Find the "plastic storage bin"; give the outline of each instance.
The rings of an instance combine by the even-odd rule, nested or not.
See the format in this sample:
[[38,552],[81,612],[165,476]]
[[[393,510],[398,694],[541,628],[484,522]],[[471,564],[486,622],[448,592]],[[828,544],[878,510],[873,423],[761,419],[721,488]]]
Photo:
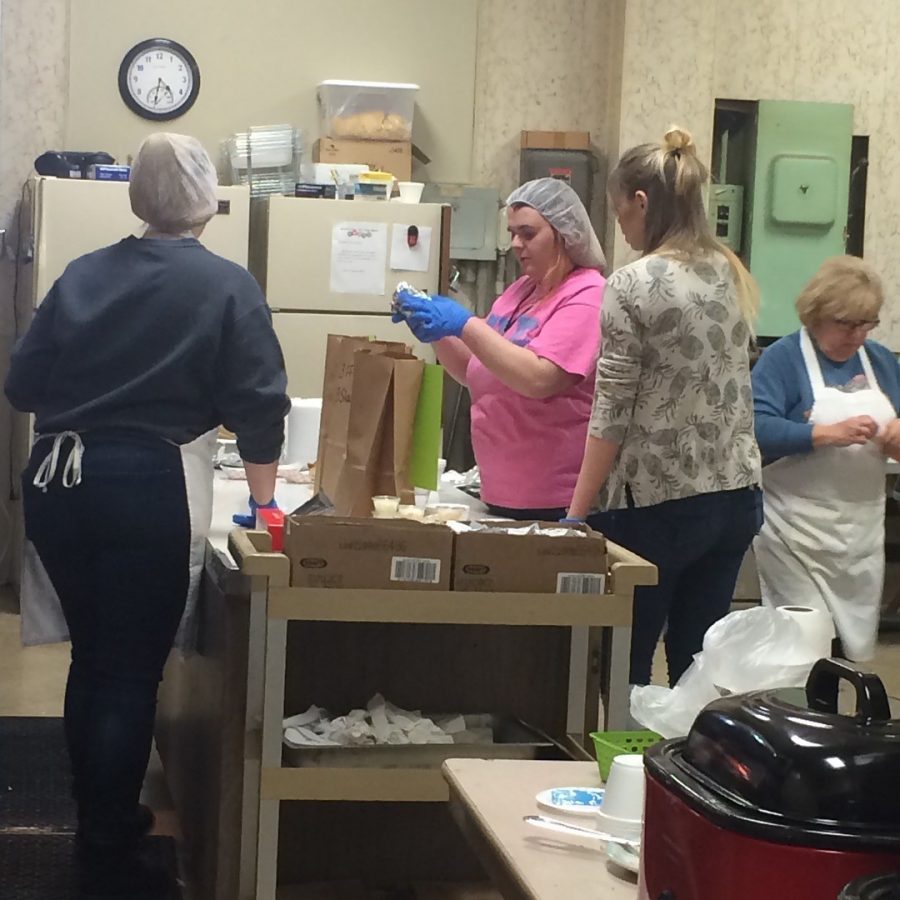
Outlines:
[[601,776],[605,782],[608,777],[611,765],[615,756],[623,754],[642,754],[644,750],[661,740],[661,735],[645,729],[644,731],[618,731],[594,732],[590,734],[595,747],[595,752]]
[[415,84],[326,80],[318,85],[318,98],[322,135],[337,139],[353,139],[395,141],[411,141],[415,98],[419,86]]

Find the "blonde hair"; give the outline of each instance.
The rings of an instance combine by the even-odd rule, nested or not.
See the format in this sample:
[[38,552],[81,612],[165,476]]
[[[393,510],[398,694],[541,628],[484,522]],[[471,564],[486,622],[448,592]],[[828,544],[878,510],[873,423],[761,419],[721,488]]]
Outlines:
[[881,280],[872,267],[858,257],[845,255],[827,259],[804,287],[796,300],[796,307],[801,323],[807,327],[812,327],[830,319],[840,319],[875,320],[884,302],[884,294]]
[[685,260],[691,260],[709,253],[720,253],[727,259],[734,278],[741,314],[752,330],[759,306],[759,291],[756,282],[736,255],[714,236],[709,225],[702,187],[708,182],[708,172],[700,160],[691,133],[674,125],[666,132],[663,142],[642,144],[625,152],[609,176],[608,189],[610,195],[633,198],[637,191],[645,192],[648,201],[644,229],[644,255],[655,253]]

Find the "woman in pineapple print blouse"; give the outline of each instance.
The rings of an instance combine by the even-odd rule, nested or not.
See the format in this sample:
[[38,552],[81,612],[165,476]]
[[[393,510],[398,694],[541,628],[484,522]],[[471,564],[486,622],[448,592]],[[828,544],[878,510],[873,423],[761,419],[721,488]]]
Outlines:
[[644,144],[625,152],[610,177],[608,192],[626,241],[643,256],[615,272],[608,281],[602,315],[602,341],[591,421],[584,459],[568,517],[581,520],[596,508],[602,511],[588,520],[613,540],[657,564],[659,585],[638,589],[635,595],[630,677],[633,684],[649,683],[654,650],[665,625],[669,683],[674,684],[700,649],[706,629],[728,612],[741,561],[761,523],[760,457],[754,434],[748,347],[759,294],[750,276],[735,255],[711,235],[701,191],[707,176],[689,133],[673,127],[661,144]]

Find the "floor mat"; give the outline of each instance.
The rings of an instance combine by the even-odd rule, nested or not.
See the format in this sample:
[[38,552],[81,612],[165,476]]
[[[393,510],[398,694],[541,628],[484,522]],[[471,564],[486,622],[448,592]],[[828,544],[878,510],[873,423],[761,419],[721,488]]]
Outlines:
[[[78,893],[74,857],[74,836],[70,834],[7,834],[0,834],[0,896],[5,900],[80,900],[84,896]],[[147,839],[144,855],[148,861],[165,868],[173,874],[176,870],[176,855],[174,839],[167,837],[154,836]],[[170,891],[159,894],[154,900],[181,900],[183,894],[174,882]]]
[[[79,900],[74,856],[75,806],[70,794],[70,775],[62,719],[45,717],[0,717],[0,900]],[[177,875],[176,843],[171,837],[153,836],[146,839],[144,854],[148,861]],[[172,889],[153,900],[181,900],[181,891],[174,883]]]
[[58,831],[73,831],[76,824],[76,809],[71,794],[71,780],[62,719],[49,717],[0,717],[0,831],[13,827],[32,827],[51,828]]

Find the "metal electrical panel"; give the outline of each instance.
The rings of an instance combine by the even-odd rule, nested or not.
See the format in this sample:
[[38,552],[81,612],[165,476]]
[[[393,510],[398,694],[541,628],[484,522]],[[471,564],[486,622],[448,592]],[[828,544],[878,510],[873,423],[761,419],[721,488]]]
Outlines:
[[761,287],[761,306],[756,332],[762,337],[778,337],[798,328],[798,321],[794,302],[801,289],[825,259],[845,252],[845,230],[847,222],[853,119],[852,105],[787,101],[759,101],[757,111],[753,177],[746,197],[748,229],[743,242],[752,273]]
[[715,235],[718,239],[736,253],[740,253],[741,248],[743,205],[743,187],[739,185],[722,185],[711,185],[709,192],[709,221]]
[[498,189],[447,184],[427,183],[423,189],[422,202],[450,205],[452,209],[451,221],[450,258],[457,260],[495,260],[497,252],[497,222],[500,205]]
[[520,183],[540,178],[551,177],[565,181],[575,190],[586,209],[590,210],[593,188],[594,157],[589,150],[562,149],[522,149],[520,159]]

